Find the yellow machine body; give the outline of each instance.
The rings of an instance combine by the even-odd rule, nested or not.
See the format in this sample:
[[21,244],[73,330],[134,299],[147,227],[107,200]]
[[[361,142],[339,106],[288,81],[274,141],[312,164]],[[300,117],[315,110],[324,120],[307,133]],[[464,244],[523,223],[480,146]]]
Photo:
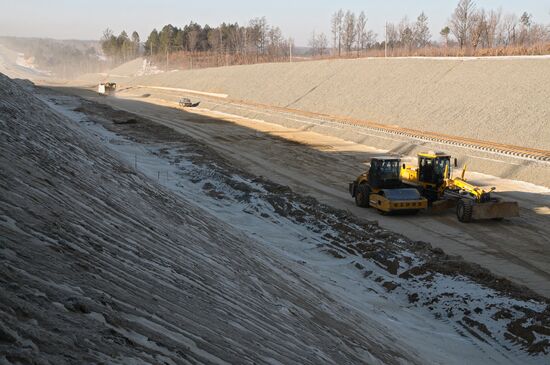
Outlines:
[[428,205],[427,199],[423,198],[416,200],[412,201],[408,200],[391,200],[384,196],[376,193],[372,193],[369,197],[369,202],[370,206],[379,210],[383,212],[388,213],[400,211],[404,211],[417,210],[427,209]]
[[422,188],[423,189],[436,191],[438,194],[443,192],[444,188],[444,184],[439,183],[422,175],[421,167],[428,165],[437,166],[443,170],[441,175],[443,183],[450,178],[451,169],[450,168],[450,164],[451,156],[447,154],[439,152],[418,153],[418,166],[403,165],[400,172],[400,177],[403,182],[407,184]]
[[371,160],[371,165],[368,171],[361,174],[349,185],[350,194],[354,197],[358,206],[376,208],[381,214],[402,212],[405,213],[417,213],[419,210],[426,209],[428,205],[428,200],[420,195],[417,189],[406,186],[402,184],[399,178],[400,168],[400,160],[392,156],[376,157]]
[[441,152],[418,153],[418,166],[403,165],[400,170],[400,178],[403,183],[417,188],[431,202],[433,207],[456,207],[458,219],[463,222],[469,222],[474,219],[499,219],[519,216],[519,207],[517,202],[503,201],[497,198],[492,197],[491,193],[496,189],[485,190],[466,181],[465,177],[466,165],[462,170],[461,176],[452,178],[451,169],[451,156]]

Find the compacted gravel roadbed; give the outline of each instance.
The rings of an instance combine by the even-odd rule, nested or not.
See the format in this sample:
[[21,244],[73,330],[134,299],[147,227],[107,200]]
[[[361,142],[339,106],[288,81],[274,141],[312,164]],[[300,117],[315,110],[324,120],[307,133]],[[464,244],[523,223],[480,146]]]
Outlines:
[[459,223],[453,211],[435,214],[422,214],[412,217],[382,217],[372,210],[357,208],[347,191],[347,182],[353,180],[361,170],[366,169],[365,162],[371,157],[386,152],[380,149],[313,132],[306,128],[290,128],[256,119],[243,118],[204,109],[183,110],[175,108],[176,102],[151,97],[141,98],[131,94],[126,98],[123,93],[117,98],[99,97],[89,91],[80,89],[62,89],[63,92],[75,93],[97,102],[102,103],[146,117],[179,133],[190,135],[208,145],[226,157],[254,174],[265,176],[274,181],[289,186],[295,191],[312,196],[322,202],[337,208],[345,209],[361,217],[378,220],[381,225],[416,240],[429,242],[451,254],[459,255],[519,284],[525,285],[543,295],[550,298],[550,247],[547,243],[550,236],[550,190],[528,184],[472,173],[468,175],[474,182],[484,186],[497,186],[503,197],[519,201],[522,217],[501,222],[486,221],[469,224]]

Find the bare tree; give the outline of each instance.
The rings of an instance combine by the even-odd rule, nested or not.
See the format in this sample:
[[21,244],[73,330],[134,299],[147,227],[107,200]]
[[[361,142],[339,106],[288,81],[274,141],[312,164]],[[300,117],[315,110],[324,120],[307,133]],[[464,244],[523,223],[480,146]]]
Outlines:
[[356,24],[355,14],[348,10],[345,15],[344,19],[343,34],[343,41],[346,52],[350,53],[355,42],[356,34]]
[[310,47],[312,55],[315,56],[317,52],[317,36],[314,30],[309,40],[308,41],[308,46]]
[[471,26],[470,26],[468,34],[468,38],[470,39],[470,43],[474,51],[476,50],[486,27],[485,11],[483,9],[473,12],[470,17],[470,22]]
[[328,40],[325,34],[323,33],[318,34],[314,31],[309,41],[308,40],[308,44],[311,49],[312,54],[313,56],[318,55],[323,56],[325,53],[328,47]]
[[550,26],[545,26],[541,24],[536,24],[531,25],[529,38],[531,42],[531,44],[534,44],[546,42],[550,42]]
[[518,22],[516,14],[508,14],[503,17],[503,20],[498,31],[499,44],[506,46],[512,45],[516,43],[516,38],[517,28]]
[[493,10],[490,10],[487,16],[486,27],[484,35],[484,42],[486,47],[490,48],[494,47],[496,43],[497,33],[497,29],[499,28],[502,15],[502,10],[500,7],[497,11]]
[[331,25],[331,29],[333,37],[333,48],[338,51],[338,56],[341,56],[342,37],[344,13],[342,9],[340,9],[332,15]]
[[279,54],[281,50],[284,46],[284,40],[283,42],[282,32],[280,28],[275,26],[276,27],[269,27],[267,34],[268,45],[267,48],[267,53],[274,59],[278,53]]
[[252,46],[256,48],[256,56],[265,52],[266,48],[268,27],[267,22],[265,17],[251,19],[249,23],[249,29],[247,32],[248,40]]
[[363,10],[361,12],[357,18],[356,23],[355,29],[356,37],[356,43],[357,55],[366,48],[366,38],[368,37],[366,29],[367,19],[365,14]]
[[468,35],[472,26],[471,21],[472,14],[475,12],[475,5],[473,0],[460,0],[451,17],[451,20],[449,26],[451,31],[456,38],[461,50],[467,43],[468,39]]
[[320,55],[323,56],[327,50],[328,46],[328,41],[327,36],[323,33],[322,33],[318,35],[317,40],[317,45]]
[[318,54],[319,52],[318,38],[317,34],[313,30],[310,40],[308,41],[308,45],[311,49],[312,55],[314,56]]
[[399,34],[399,41],[400,45],[406,47],[408,51],[411,51],[414,42],[414,38],[413,25],[410,24],[407,17],[403,17],[398,26]]
[[400,33],[397,26],[395,24],[391,23],[387,23],[386,26],[386,38],[387,46],[392,49],[399,45]]

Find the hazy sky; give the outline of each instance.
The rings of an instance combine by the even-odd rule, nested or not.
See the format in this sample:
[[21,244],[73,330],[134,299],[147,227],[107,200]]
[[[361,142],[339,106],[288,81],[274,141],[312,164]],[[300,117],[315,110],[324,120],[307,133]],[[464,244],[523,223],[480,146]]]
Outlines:
[[[382,37],[385,20],[396,22],[406,15],[413,20],[422,10],[428,15],[433,37],[437,39],[440,30],[447,21],[458,0],[385,0],[379,1],[357,0],[300,0],[255,1],[251,0],[189,0],[185,1],[169,0],[91,0],[0,0],[0,35],[5,35],[67,39],[98,39],[107,26],[118,34],[124,28],[128,33],[136,29],[144,40],[153,27],[159,28],[168,23],[181,27],[192,20],[202,24],[216,25],[222,22],[238,22],[242,24],[253,17],[266,16],[270,24],[280,26],[285,36],[292,36],[298,45],[306,45],[312,31],[330,33],[330,16],[335,10],[342,8],[358,12],[364,9],[369,20],[369,27]],[[489,9],[502,7],[505,12],[514,12],[519,15],[524,11],[533,14],[535,21],[550,24],[550,0],[476,0],[477,6]]]

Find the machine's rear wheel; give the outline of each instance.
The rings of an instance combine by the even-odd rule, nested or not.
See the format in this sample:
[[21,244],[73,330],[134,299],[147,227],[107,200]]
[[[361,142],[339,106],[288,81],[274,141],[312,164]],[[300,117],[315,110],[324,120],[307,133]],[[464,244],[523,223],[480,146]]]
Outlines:
[[472,216],[473,206],[472,202],[468,200],[463,199],[458,201],[457,205],[457,209],[456,211],[457,217],[460,222],[467,223],[472,221]]
[[362,207],[369,207],[369,201],[370,189],[368,185],[364,184],[360,184],[357,188],[357,190],[355,194],[355,201],[357,206]]

